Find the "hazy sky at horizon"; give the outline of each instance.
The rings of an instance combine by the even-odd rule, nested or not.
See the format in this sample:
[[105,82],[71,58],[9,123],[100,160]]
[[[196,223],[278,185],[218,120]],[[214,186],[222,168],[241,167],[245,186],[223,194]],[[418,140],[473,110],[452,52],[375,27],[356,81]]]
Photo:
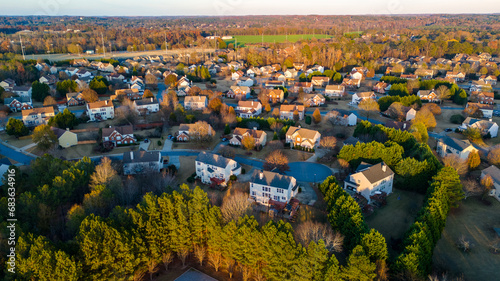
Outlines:
[[66,15],[89,16],[163,16],[186,15],[209,15],[213,16],[236,15],[305,15],[309,14],[330,15],[383,14],[417,14],[440,13],[500,13],[500,0],[481,0],[472,2],[468,0],[444,0],[440,1],[432,0],[411,1],[403,0],[359,0],[355,1],[293,0],[277,0],[273,1],[267,0],[215,0],[211,1],[203,0],[143,0],[139,1],[133,0],[87,0],[83,1],[57,0],[22,0],[2,3],[1,15],[42,15],[61,16]]

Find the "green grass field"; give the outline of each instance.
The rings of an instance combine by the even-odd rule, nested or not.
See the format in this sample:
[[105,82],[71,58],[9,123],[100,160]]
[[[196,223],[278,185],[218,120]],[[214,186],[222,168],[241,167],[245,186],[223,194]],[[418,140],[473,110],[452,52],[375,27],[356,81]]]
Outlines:
[[[264,43],[274,43],[274,42],[278,43],[287,41],[291,42],[295,42],[302,39],[306,40],[314,38],[319,39],[327,38],[331,38],[331,35],[317,34],[297,34],[293,35],[264,35],[263,38]],[[255,44],[262,43],[262,35],[237,35],[232,39],[224,41],[228,44],[233,43],[237,40],[238,46],[246,44]]]

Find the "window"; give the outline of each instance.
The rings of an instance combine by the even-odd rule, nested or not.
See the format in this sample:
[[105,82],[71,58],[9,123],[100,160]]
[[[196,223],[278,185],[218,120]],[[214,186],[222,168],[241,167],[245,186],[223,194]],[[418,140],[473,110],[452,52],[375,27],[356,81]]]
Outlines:
[[282,200],[285,201],[286,201],[286,197],[284,196],[282,196]]
[[276,195],[272,198],[274,199],[272,200],[279,201],[279,196],[276,196]]
[[270,192],[272,190],[268,187],[262,187],[262,191],[266,192]]
[[254,191],[253,190],[251,194],[253,195],[251,196],[256,196],[256,192]]
[[284,189],[278,188],[277,189],[277,193],[284,193]]

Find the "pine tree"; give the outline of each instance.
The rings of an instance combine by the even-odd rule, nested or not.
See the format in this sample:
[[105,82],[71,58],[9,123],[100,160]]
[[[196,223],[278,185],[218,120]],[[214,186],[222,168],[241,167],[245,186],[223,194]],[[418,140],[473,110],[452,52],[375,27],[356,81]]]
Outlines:
[[351,254],[348,259],[347,267],[343,267],[341,275],[345,280],[358,281],[369,281],[375,279],[376,275],[375,271],[376,269],[376,265],[370,261],[369,257],[365,253],[362,246],[358,245],[353,250]]
[[386,261],[388,257],[388,253],[387,246],[385,239],[377,230],[371,228],[370,232],[363,235],[361,240],[361,244],[366,254],[373,263],[380,260]]
[[321,122],[322,118],[320,113],[319,108],[316,108],[316,109],[313,113],[312,117],[313,121],[315,124],[319,124]]

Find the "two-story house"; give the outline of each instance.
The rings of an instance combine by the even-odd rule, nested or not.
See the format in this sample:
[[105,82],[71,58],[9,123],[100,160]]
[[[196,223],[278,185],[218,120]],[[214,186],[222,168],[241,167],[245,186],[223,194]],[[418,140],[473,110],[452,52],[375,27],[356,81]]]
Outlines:
[[489,92],[473,91],[475,92],[471,92],[470,99],[471,101],[476,102],[482,104],[491,104],[491,105],[495,104],[494,99],[494,94],[493,92]]
[[30,97],[31,99],[32,91],[32,87],[30,86],[14,86],[11,91],[21,97]]
[[361,101],[371,99],[376,100],[376,94],[373,92],[362,92],[358,93],[354,93],[352,96],[352,101],[350,101],[354,104],[359,104]]
[[440,100],[435,90],[419,90],[417,94],[418,97],[422,100],[424,100],[430,102],[439,102]]
[[267,135],[264,131],[260,130],[255,129],[257,128],[252,129],[240,128],[236,127],[233,132],[233,136],[229,141],[230,144],[239,146],[242,144],[241,142],[243,138],[248,136],[253,138],[255,142],[255,146],[265,146],[265,145],[267,141]]
[[325,115],[325,118],[331,122],[332,124],[344,126],[355,126],[357,123],[357,116],[353,113],[343,110],[332,110]]
[[237,99],[242,100],[249,99],[250,97],[251,90],[250,89],[248,86],[231,86],[229,91],[227,92],[226,96],[229,98]]
[[239,117],[246,118],[254,117],[259,116],[262,112],[262,105],[260,102],[254,101],[239,101],[236,109],[236,113]]
[[85,103],[85,101],[81,92],[75,92],[71,93],[67,93],[66,96],[67,105],[70,106],[74,106],[81,105]]
[[196,176],[204,183],[207,184],[215,184],[225,186],[231,175],[235,175],[237,176],[241,174],[241,166],[235,161],[231,159],[223,157],[224,156],[203,151],[197,157],[195,161]]
[[314,149],[319,146],[320,142],[321,134],[317,131],[303,128],[299,127],[290,126],[290,127],[286,133],[286,143],[290,143],[290,147],[300,146],[304,148]]
[[56,127],[51,127],[51,129],[54,133],[58,140],[58,144],[63,148],[67,148],[72,146],[76,146],[78,143],[78,139],[77,134],[72,132],[68,129],[64,130]]
[[99,101],[91,103],[87,103],[86,106],[87,111],[87,115],[90,119],[90,121],[100,121],[114,118],[114,106],[111,100],[102,100],[104,101]]
[[484,118],[492,118],[493,114],[494,107],[492,104],[488,104],[474,103],[468,102],[466,106],[466,108],[471,107],[469,106],[474,106],[480,109],[482,112]]
[[486,136],[489,132],[491,138],[493,138],[497,137],[499,127],[497,123],[492,121],[484,120],[468,117],[467,117],[459,128],[461,130],[465,130],[469,128],[471,128],[478,129],[481,133],[482,136]]
[[22,110],[32,109],[33,108],[32,103],[32,101],[30,97],[13,97],[9,98],[5,98],[4,101],[4,105],[8,106],[11,111],[14,112],[18,112]]
[[303,120],[305,112],[305,107],[302,105],[289,104],[285,105],[283,103],[280,107],[280,119],[294,119],[294,112],[297,111],[299,116],[299,120]]
[[186,110],[203,110],[207,107],[208,103],[208,100],[206,96],[186,96],[184,100],[184,106]]
[[471,152],[478,151],[468,140],[461,140],[447,136],[445,136],[438,140],[436,151],[441,157],[445,157],[449,155],[454,155],[464,160],[466,160]]
[[307,94],[304,99],[303,103],[308,106],[311,107],[315,106],[319,106],[323,105],[326,101],[326,100],[323,95],[319,94]]
[[[178,130],[176,134],[176,137],[177,141],[181,141],[185,142],[190,140],[190,135],[191,133],[196,131],[201,126],[197,123],[203,121],[199,121],[193,124],[180,124]],[[215,135],[215,132],[211,126],[212,125],[206,124],[204,128],[206,130],[206,134],[211,135]]]
[[463,82],[465,80],[465,76],[466,76],[464,72],[459,72],[455,71],[451,72],[449,70],[446,74],[446,78],[450,78],[455,80],[456,83],[461,82]]
[[280,89],[274,89],[270,91],[269,92],[268,94],[269,102],[274,103],[282,103],[284,100],[284,91]]
[[342,84],[340,84],[346,87],[352,89],[361,87],[360,86],[360,84],[361,80],[359,79],[344,78]]
[[115,126],[117,127],[110,126],[106,128],[102,128],[102,141],[105,142],[109,142],[113,143],[114,146],[125,144],[132,144],[136,142],[137,141],[134,136],[133,133],[133,126],[131,125],[127,125],[125,126]]
[[372,90],[377,93],[381,94],[385,94],[390,88],[390,87],[391,86],[384,82],[378,82],[377,84],[373,86]]
[[388,194],[392,193],[393,182],[394,178],[394,172],[383,162],[373,165],[362,162],[358,167],[355,173],[350,175],[344,182],[344,189],[353,191],[361,195],[368,200],[368,203],[371,203],[371,196],[382,193]]
[[163,166],[161,155],[160,151],[146,151],[142,149],[137,151],[123,152],[123,170],[125,175],[134,174],[138,174],[152,172],[159,172]]
[[296,179],[293,177],[280,174],[274,172],[259,170],[255,169],[250,180],[250,197],[258,203],[268,206],[271,201],[282,202],[286,203],[298,193],[298,185]]
[[22,110],[22,119],[24,124],[29,127],[38,126],[38,125],[47,124],[48,120],[52,117],[55,116],[54,112],[54,108],[51,106],[47,107],[37,108]]
[[311,78],[311,82],[314,88],[315,87],[321,87],[319,88],[325,87],[329,84],[330,80],[330,78],[325,76],[314,76]]
[[294,86],[292,90],[292,92],[298,93],[302,89],[303,92],[306,93],[311,93],[313,90],[313,84],[310,82],[295,82]]
[[136,112],[140,115],[147,115],[151,113],[154,113],[159,111],[159,104],[157,100],[153,97],[149,97],[151,98],[145,98],[138,100],[134,100],[133,105]]
[[483,170],[482,169],[481,178],[482,179],[487,176],[490,176],[493,182],[493,186],[488,194],[500,201],[500,169],[494,165],[491,165],[491,166]]
[[325,93],[324,91],[325,96],[330,97],[342,97],[344,96],[346,92],[345,90],[345,86],[341,85],[327,85],[325,88]]

